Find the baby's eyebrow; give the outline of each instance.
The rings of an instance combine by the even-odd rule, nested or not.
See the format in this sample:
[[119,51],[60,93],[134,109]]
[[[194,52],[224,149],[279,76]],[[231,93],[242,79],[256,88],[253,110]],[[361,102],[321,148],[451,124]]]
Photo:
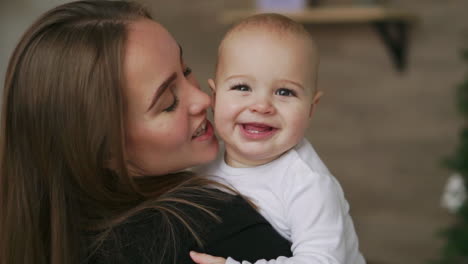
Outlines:
[[286,82],[292,83],[293,84],[304,90],[304,86],[301,86],[303,85],[299,83],[294,81],[288,80],[283,80]]
[[251,79],[255,80],[256,79],[248,75],[240,74],[236,74],[238,75],[232,75],[224,79],[224,81],[229,81],[227,80],[238,78]]
[[290,83],[304,90],[304,88],[302,84],[298,82],[286,79],[281,79],[278,81],[283,82]]

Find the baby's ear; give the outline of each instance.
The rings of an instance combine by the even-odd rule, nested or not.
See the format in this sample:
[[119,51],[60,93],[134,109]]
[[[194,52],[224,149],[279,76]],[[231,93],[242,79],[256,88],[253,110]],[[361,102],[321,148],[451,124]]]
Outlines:
[[208,84],[211,89],[211,96],[212,108],[214,109],[216,97],[216,86],[214,80],[210,78],[209,80],[208,78]]
[[212,91],[213,92],[215,92],[216,88],[216,86],[214,80],[210,78],[209,80],[208,78],[208,84]]
[[310,106],[309,118],[311,118],[314,112],[316,107],[320,101],[320,99],[323,95],[324,93],[321,91],[316,91],[313,96],[312,101],[311,108]]

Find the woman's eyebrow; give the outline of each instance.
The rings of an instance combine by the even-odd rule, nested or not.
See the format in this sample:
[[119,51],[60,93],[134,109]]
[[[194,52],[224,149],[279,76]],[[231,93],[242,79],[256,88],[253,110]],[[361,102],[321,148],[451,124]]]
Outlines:
[[147,112],[155,105],[159,98],[163,93],[171,84],[177,77],[177,74],[174,72],[158,87],[149,107],[148,106]]
[[[177,74],[174,72],[171,76],[164,81],[158,88],[147,110],[147,112],[155,105],[159,98],[163,93],[177,77]],[[183,53],[183,50],[180,44],[178,44],[180,56],[180,60],[182,64]]]
[[178,44],[179,47],[180,59],[181,65],[183,62],[183,50],[180,44]]

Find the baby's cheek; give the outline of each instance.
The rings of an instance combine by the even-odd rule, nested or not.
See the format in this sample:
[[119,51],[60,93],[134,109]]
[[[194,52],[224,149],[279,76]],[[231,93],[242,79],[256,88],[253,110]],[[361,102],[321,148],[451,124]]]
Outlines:
[[214,114],[219,116],[222,115],[226,115],[226,106],[228,102],[228,100],[227,100],[222,97],[218,96],[216,99],[213,110],[214,110]]
[[291,127],[297,134],[302,135],[304,134],[310,122],[308,115],[303,112],[299,112],[290,115],[291,118],[289,123]]
[[239,112],[239,108],[235,102],[227,100],[221,100],[216,104],[214,112],[215,118],[217,118],[221,121],[226,122],[234,122],[235,118],[237,117]]

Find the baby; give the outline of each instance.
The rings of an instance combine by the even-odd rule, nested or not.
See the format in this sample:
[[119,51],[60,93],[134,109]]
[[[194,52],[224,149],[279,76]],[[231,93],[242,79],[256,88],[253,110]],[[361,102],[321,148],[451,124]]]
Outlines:
[[[349,207],[339,183],[330,173],[304,135],[321,95],[317,88],[318,53],[316,46],[309,33],[299,24],[286,17],[276,14],[261,14],[247,18],[229,30],[220,45],[215,80],[209,79],[209,85],[213,91],[214,121],[218,133],[224,142],[224,154],[216,161],[197,170],[221,178],[255,203],[261,213],[281,235],[291,241],[293,257],[280,257],[274,260],[259,260],[254,263],[295,263],[360,264],[366,263],[358,248],[358,241],[349,212]],[[230,258],[226,259],[192,252],[191,257],[198,263],[240,263]]]

